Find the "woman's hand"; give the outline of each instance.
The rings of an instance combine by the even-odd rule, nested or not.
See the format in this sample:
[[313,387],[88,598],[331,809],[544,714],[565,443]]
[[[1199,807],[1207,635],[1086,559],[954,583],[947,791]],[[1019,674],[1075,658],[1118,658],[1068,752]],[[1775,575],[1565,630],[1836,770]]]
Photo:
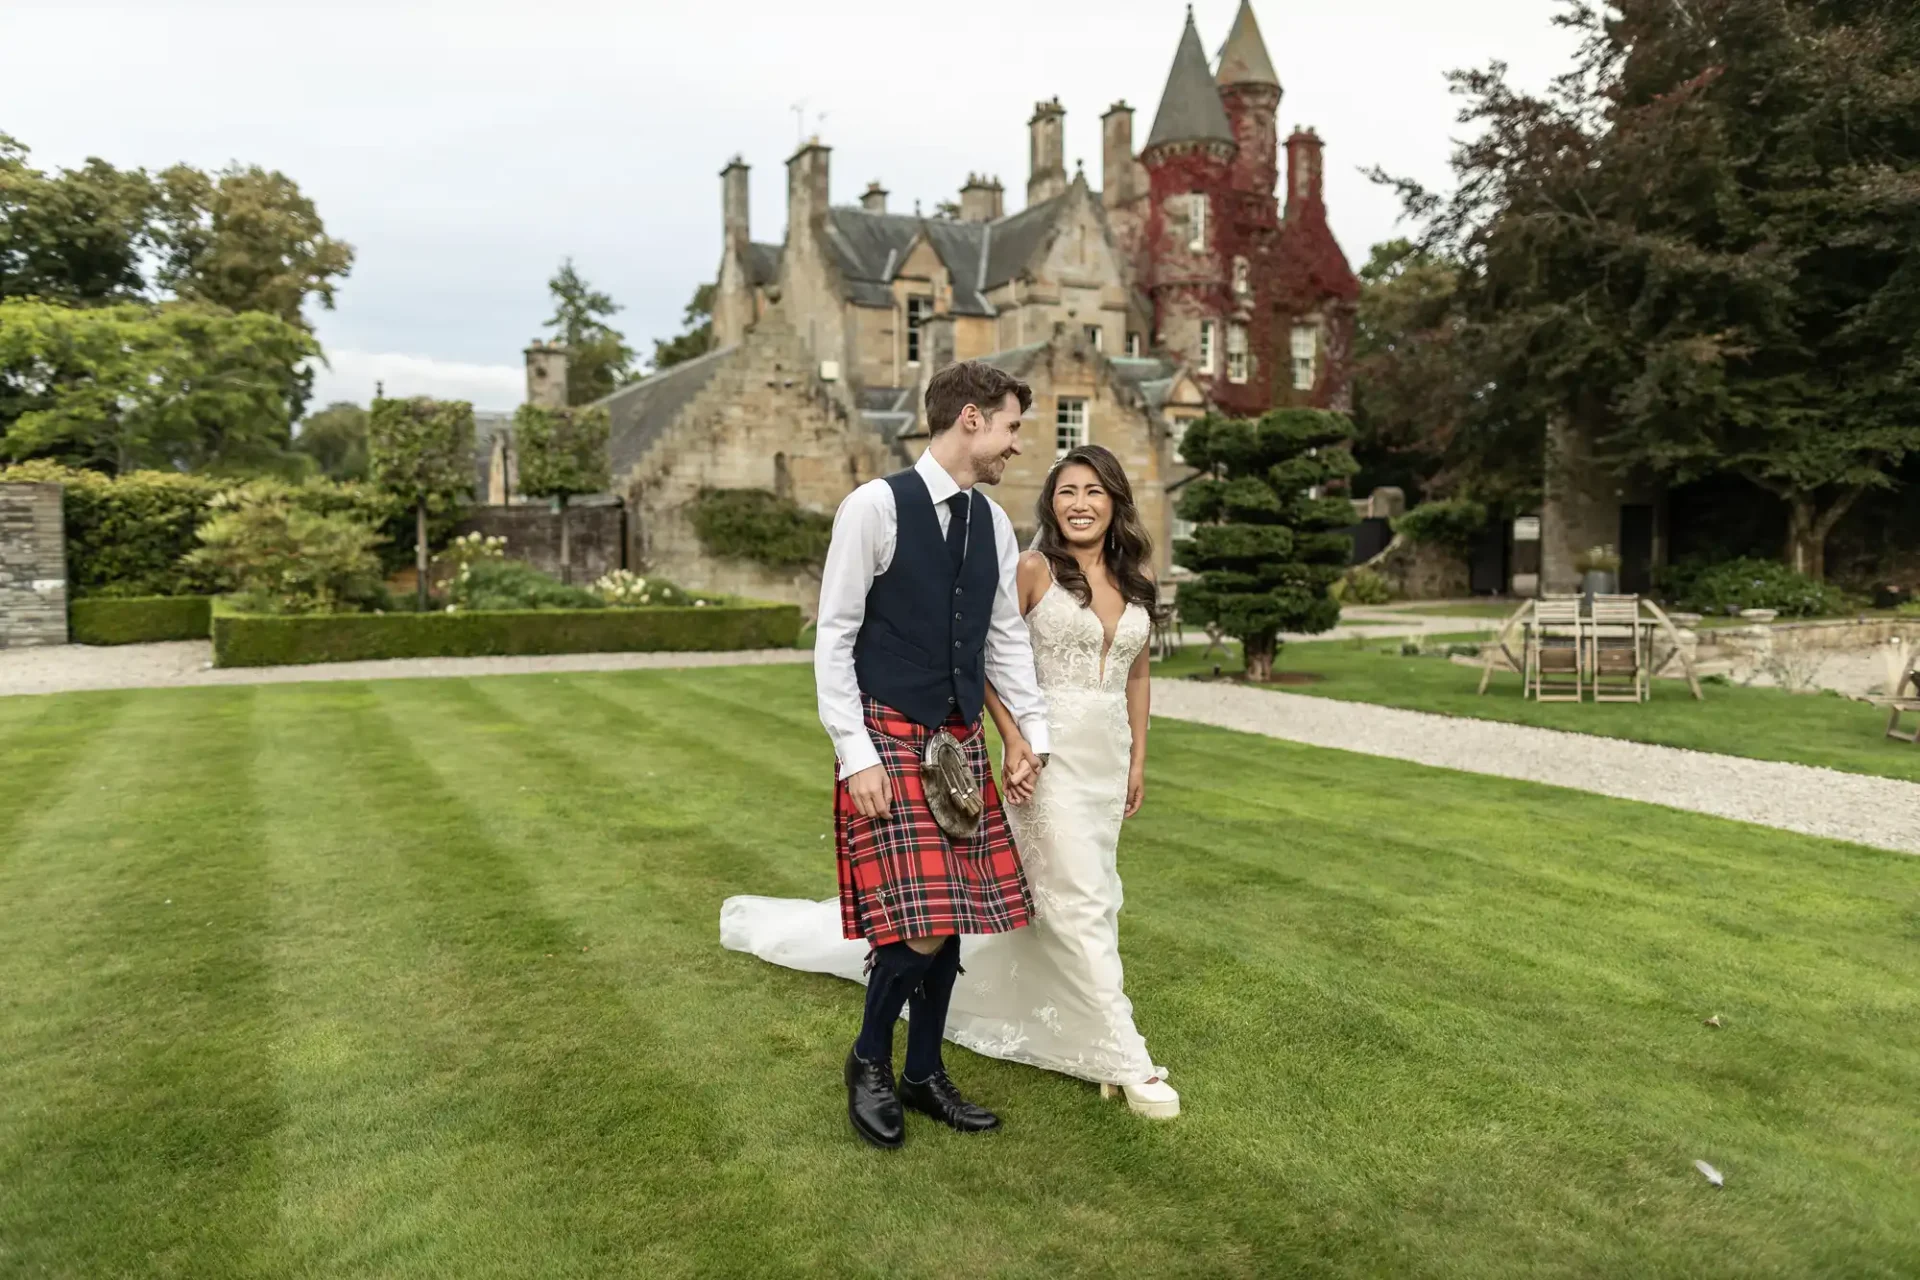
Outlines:
[[1135,763],[1129,767],[1124,817],[1130,818],[1140,809],[1144,796],[1144,763]]
[[1039,761],[1023,738],[1015,737],[1005,740],[1002,773],[1005,798],[1008,803],[1020,805],[1031,799],[1039,771]]

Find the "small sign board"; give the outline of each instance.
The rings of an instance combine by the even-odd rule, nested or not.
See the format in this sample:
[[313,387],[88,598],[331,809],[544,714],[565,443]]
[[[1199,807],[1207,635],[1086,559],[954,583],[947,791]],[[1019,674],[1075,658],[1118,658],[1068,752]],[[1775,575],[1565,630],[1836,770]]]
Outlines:
[[1540,517],[1535,516],[1523,516],[1514,518],[1512,535],[1515,542],[1536,542],[1540,541],[1541,527]]

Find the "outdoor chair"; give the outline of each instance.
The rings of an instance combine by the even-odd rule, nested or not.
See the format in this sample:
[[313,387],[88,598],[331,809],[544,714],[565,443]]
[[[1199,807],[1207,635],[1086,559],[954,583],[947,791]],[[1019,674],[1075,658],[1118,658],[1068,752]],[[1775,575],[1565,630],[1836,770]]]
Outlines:
[[1586,635],[1587,667],[1595,702],[1645,702],[1649,696],[1649,636],[1641,621],[1638,595],[1594,595]]
[[1889,646],[1888,691],[1885,696],[1872,698],[1871,702],[1888,707],[1889,713],[1886,737],[1920,745],[1920,729],[1901,729],[1901,719],[1906,712],[1920,713],[1920,648],[1916,648],[1909,655],[1906,645]]
[[1585,685],[1585,659],[1584,628],[1579,597],[1545,597],[1536,602],[1526,640],[1526,669],[1527,693],[1537,701],[1582,701]]

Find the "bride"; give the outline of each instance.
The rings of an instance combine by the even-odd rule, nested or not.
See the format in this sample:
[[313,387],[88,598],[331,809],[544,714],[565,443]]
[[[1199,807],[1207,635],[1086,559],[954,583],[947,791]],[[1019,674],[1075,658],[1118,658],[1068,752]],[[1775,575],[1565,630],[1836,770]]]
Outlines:
[[[1049,473],[1038,503],[1038,534],[1019,566],[1020,606],[1030,629],[1039,681],[1048,700],[1052,753],[1047,767],[1019,786],[1008,785],[1009,817],[1035,901],[1035,921],[1026,928],[966,941],[964,977],[954,987],[945,1038],[981,1054],[1040,1067],[1101,1084],[1103,1097],[1124,1096],[1135,1114],[1164,1119],[1179,1115],[1179,1098],[1148,1054],[1123,988],[1116,919],[1124,898],[1115,860],[1120,827],[1142,804],[1149,702],[1148,641],[1158,592],[1149,574],[1150,544],[1123,469],[1111,450],[1088,444],[1066,453]],[[726,899],[721,912],[722,945],[789,967],[861,980],[866,944],[841,937],[838,900],[815,902],[743,896]],[[1005,742],[1019,741],[1019,729],[991,689],[986,703]]]

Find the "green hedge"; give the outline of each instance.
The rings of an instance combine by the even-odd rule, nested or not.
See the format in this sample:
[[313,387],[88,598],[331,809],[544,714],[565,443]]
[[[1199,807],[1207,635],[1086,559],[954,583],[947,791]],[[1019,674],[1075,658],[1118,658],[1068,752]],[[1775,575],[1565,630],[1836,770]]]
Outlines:
[[112,645],[200,639],[210,636],[211,596],[179,596],[175,597],[85,598],[72,601],[69,607],[70,637],[74,643],[89,645]]
[[799,607],[740,600],[706,607],[659,607],[635,609],[553,610],[411,614],[404,613],[274,616],[242,614],[222,600],[212,610],[214,666],[234,667],[400,658],[612,652],[732,650],[793,647],[801,627]]

